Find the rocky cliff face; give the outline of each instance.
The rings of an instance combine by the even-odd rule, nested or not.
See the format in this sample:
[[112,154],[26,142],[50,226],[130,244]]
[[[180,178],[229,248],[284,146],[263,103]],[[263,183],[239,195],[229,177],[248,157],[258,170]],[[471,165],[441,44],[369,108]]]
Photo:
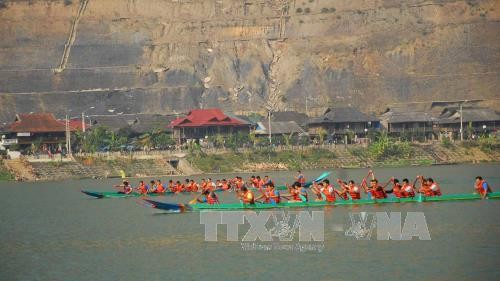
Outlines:
[[292,109],[305,110],[306,98],[309,111],[330,104],[353,104],[367,111],[380,111],[388,102],[472,98],[498,98],[500,60],[500,1],[391,0],[92,0],[0,0],[0,120],[10,121],[16,112],[45,111],[75,115],[92,106],[97,107],[88,114],[104,113],[109,109],[126,113],[144,112],[157,113],[181,112],[194,107],[220,107],[241,111]]

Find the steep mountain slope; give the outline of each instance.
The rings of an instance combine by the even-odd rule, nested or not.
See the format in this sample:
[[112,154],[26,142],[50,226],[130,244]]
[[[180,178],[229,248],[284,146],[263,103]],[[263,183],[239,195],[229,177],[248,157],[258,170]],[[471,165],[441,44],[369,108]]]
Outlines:
[[194,107],[222,107],[240,111],[291,109],[304,110],[307,98],[309,112],[329,104],[350,104],[359,106],[366,111],[379,111],[388,102],[473,98],[498,98],[500,60],[500,1],[350,0],[165,0],[0,0],[0,121],[10,121],[16,112],[51,111],[61,115],[69,111],[72,116],[94,105],[91,114],[103,113],[110,109],[126,113],[142,112],[161,113],[181,112]]

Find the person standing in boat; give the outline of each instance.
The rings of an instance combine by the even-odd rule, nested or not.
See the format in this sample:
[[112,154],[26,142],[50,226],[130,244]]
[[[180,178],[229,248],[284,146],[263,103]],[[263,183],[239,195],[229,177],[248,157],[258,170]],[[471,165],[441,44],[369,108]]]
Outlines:
[[270,184],[274,184],[274,182],[269,178],[270,177],[266,175],[263,180],[264,182],[263,186],[264,184],[264,186]]
[[490,186],[481,176],[477,176],[475,179],[475,183],[474,187],[475,189],[475,193],[478,192],[476,193],[480,194],[481,198],[484,199],[486,198],[487,194],[492,192],[492,190]]
[[295,178],[296,182],[298,182],[302,185],[300,186],[305,186],[306,180],[304,175],[302,174],[301,170],[298,170],[297,172],[297,176]]

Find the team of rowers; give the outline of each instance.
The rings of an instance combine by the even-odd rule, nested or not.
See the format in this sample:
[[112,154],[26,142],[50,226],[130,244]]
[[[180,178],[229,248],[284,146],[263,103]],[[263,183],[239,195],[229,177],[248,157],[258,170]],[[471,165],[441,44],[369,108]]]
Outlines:
[[[226,191],[235,191],[236,196],[243,204],[255,204],[255,202],[274,204],[280,203],[284,198],[290,202],[306,202],[311,200],[309,194],[314,195],[314,201],[321,201],[334,202],[338,199],[345,200],[360,200],[362,190],[371,199],[385,199],[390,194],[397,198],[413,198],[418,192],[425,196],[441,196],[441,186],[431,178],[426,178],[420,175],[412,182],[405,178],[401,182],[397,179],[391,177],[385,185],[380,185],[371,169],[358,186],[354,180],[345,181],[337,179],[338,188],[327,179],[317,182],[313,182],[310,188],[306,188],[306,178],[299,170],[292,185],[286,185],[288,192],[283,194],[275,188],[275,184],[269,177],[251,176],[246,183],[240,176],[228,180],[224,179],[214,181],[210,178],[201,180],[200,185],[192,179],[187,179],[183,182],[170,180],[165,188],[160,180],[152,180],[148,186],[144,181],[140,181],[139,186],[134,188],[125,180],[122,185],[117,185],[124,194],[132,193],[134,189],[141,194],[172,192],[176,193],[183,192],[197,192],[201,191],[199,196],[189,203],[192,204],[197,202],[213,204],[220,203],[215,191],[219,190]],[[478,176],[475,182],[475,191],[484,199],[487,193],[492,192],[491,188],[485,180]],[[254,194],[258,192],[258,197]]]

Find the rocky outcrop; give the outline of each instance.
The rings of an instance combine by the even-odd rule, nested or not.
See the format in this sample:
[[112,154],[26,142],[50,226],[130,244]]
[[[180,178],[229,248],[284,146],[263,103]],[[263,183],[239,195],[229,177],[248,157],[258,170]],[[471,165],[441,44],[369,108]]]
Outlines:
[[500,2],[493,0],[418,0],[396,1],[392,0],[344,1],[316,0],[171,0],[33,0],[29,1],[1,0],[0,8],[0,122],[11,121],[16,112],[51,111],[61,116],[70,110],[76,115],[90,107],[96,107],[88,114],[104,114],[109,109],[126,113],[174,113],[197,107],[222,107],[241,112],[270,109],[304,109],[304,99],[308,97],[311,110],[333,104],[356,105],[367,111],[379,111],[389,102],[483,98],[498,98],[500,37],[496,36],[500,26]]

